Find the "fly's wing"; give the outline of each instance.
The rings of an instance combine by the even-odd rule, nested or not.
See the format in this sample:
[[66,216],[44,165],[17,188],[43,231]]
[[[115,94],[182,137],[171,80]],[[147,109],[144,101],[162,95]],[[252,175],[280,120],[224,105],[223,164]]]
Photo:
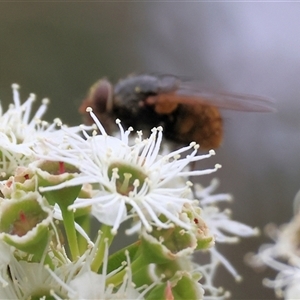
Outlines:
[[255,95],[251,95],[218,91],[207,90],[198,88],[193,83],[182,82],[178,88],[175,93],[174,101],[178,103],[195,104],[196,102],[204,104],[211,105],[224,109],[228,109],[233,110],[251,112],[272,112],[276,111],[274,107],[274,100],[268,97],[261,96]]

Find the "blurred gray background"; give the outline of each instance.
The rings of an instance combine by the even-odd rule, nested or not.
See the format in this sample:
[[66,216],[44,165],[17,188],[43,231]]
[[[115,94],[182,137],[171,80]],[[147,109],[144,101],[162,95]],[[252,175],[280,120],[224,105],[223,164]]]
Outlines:
[[[209,167],[218,162],[224,166],[216,175],[222,181],[219,191],[233,193],[235,200],[231,206],[234,218],[250,225],[262,228],[269,222],[280,224],[288,221],[292,216],[292,200],[299,188],[300,154],[300,3],[218,2],[98,2],[0,2],[0,98],[5,107],[11,100],[11,83],[16,82],[22,86],[21,93],[24,100],[31,91],[37,94],[39,100],[47,96],[52,100],[46,119],[50,120],[58,116],[72,126],[82,121],[77,112],[80,103],[90,85],[102,76],[108,76],[113,82],[131,72],[157,72],[188,76],[216,89],[270,96],[275,99],[278,112],[273,114],[232,112],[224,111],[225,125],[225,141],[215,157],[200,164],[200,168]],[[217,284],[232,291],[232,299],[274,299],[274,292],[263,287],[261,283],[263,277],[272,274],[268,272],[257,273],[243,263],[243,256],[249,251],[256,251],[261,243],[270,241],[262,234],[260,238],[244,239],[240,245],[223,247],[223,251],[244,278],[243,282],[237,284],[225,270],[221,269]],[[212,177],[200,179],[205,185]]]

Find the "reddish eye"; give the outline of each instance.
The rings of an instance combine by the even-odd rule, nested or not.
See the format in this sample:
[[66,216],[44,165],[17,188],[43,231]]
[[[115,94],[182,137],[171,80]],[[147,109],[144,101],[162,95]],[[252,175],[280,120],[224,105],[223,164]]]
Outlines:
[[88,96],[83,102],[79,110],[81,113],[85,113],[86,108],[90,106],[97,113],[104,113],[110,111],[111,109],[112,94],[113,92],[111,83],[107,80],[106,79],[102,79],[98,81],[90,88],[88,95]]
[[101,80],[97,85],[94,90],[91,96],[92,101],[93,103],[94,109],[101,113],[104,113],[106,110],[106,106],[107,100],[109,96],[109,89],[108,85],[106,81]]

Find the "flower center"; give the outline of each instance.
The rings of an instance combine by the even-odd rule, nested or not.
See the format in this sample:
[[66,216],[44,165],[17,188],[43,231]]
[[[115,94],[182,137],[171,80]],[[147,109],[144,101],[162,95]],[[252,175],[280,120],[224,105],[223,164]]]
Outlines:
[[124,195],[128,196],[130,192],[134,191],[138,193],[143,185],[145,180],[147,177],[141,170],[130,165],[122,163],[116,162],[112,163],[108,169],[108,175],[111,180],[115,181],[115,184],[117,192],[123,195]]
[[10,234],[21,236],[26,235],[26,233],[32,229],[38,224],[46,217],[46,213],[42,213],[41,215],[41,211],[39,214],[33,213],[26,213],[22,211],[19,212],[19,217],[12,225],[11,231]]

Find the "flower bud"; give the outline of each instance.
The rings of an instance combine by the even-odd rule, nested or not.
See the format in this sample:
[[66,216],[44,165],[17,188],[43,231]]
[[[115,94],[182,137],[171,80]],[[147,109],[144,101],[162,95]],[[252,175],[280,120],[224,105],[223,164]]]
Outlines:
[[30,192],[26,193],[20,190],[17,194],[16,192],[13,199],[4,199],[0,205],[0,239],[22,251],[39,256],[43,253],[48,242],[50,233],[49,226],[52,220],[52,211],[47,206],[45,199],[37,192]]

